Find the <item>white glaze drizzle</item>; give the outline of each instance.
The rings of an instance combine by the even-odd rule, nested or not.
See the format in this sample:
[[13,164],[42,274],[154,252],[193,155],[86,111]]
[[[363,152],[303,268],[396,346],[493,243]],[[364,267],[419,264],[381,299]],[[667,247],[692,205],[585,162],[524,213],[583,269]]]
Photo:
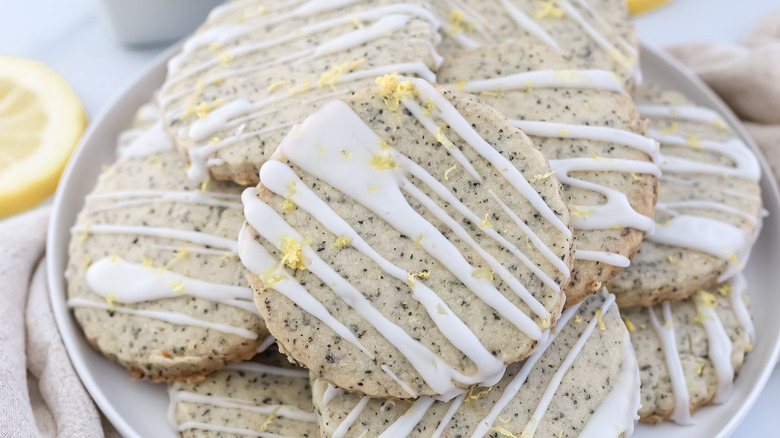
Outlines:
[[200,320],[178,312],[144,310],[118,306],[113,306],[113,309],[108,303],[79,298],[72,298],[67,301],[69,307],[89,307],[150,318],[157,319],[171,323],[181,325],[196,326],[214,330],[224,333],[235,335],[252,340],[257,339],[257,334],[251,331],[241,328]]
[[287,436],[264,432],[258,432],[253,430],[228,426],[223,426],[199,422],[193,421],[189,421],[181,424],[176,427],[177,431],[182,432],[187,430],[194,429],[239,435],[240,436],[248,436],[260,438],[299,438],[297,437]]
[[746,305],[743,298],[743,294],[747,293],[747,282],[743,274],[739,273],[730,280],[732,288],[732,292],[729,298],[733,309],[739,323],[743,329],[748,345],[752,345],[755,340],[755,329]]
[[264,405],[258,406],[252,401],[235,398],[200,394],[187,391],[178,391],[171,389],[169,393],[170,402],[175,404],[182,403],[190,403],[205,404],[224,408],[235,409],[266,415],[271,414],[281,418],[287,418],[293,420],[312,423],[316,421],[316,415],[312,412],[303,411],[295,406],[275,405]]
[[120,259],[116,260],[106,257],[96,261],[87,268],[86,275],[86,281],[91,291],[105,298],[112,297],[115,301],[128,304],[133,303],[179,297],[185,295],[202,298],[214,302],[233,305],[259,315],[253,303],[252,291],[247,287],[243,287],[209,282],[192,278],[166,270],[159,270],[153,267],[147,267]]
[[343,438],[357,419],[357,417],[361,414],[365,407],[372,398],[366,396],[361,398],[359,402],[337,427],[331,436],[333,438]]
[[95,212],[146,204],[172,202],[220,207],[236,209],[241,209],[240,199],[237,195],[208,192],[176,191],[160,190],[122,190],[113,192],[93,193],[84,198],[88,201],[117,201],[112,203],[88,207],[88,211]]
[[408,436],[413,430],[415,426],[419,423],[436,400],[430,397],[423,397],[413,403],[412,407],[380,434],[378,438],[390,438]]
[[539,23],[532,19],[524,12],[520,9],[512,4],[509,0],[499,0],[501,4],[516,24],[534,37],[536,37],[549,46],[558,52],[560,52],[561,48],[555,40]]
[[705,209],[715,210],[740,216],[752,225],[756,226],[758,222],[758,218],[735,208],[727,205],[723,203],[705,200],[684,200],[686,201],[658,202],[655,209],[659,210],[668,211],[673,213],[682,208]]
[[[582,349],[599,322],[599,318],[593,317],[579,338],[573,346],[556,372],[553,376],[531,418],[523,430],[521,436],[533,437],[539,425],[564,377]],[[610,294],[601,307],[601,313],[606,314],[615,302],[615,296]]]
[[636,355],[630,339],[630,333],[625,329],[624,340],[624,359],[618,380],[585,425],[577,438],[603,438],[605,431],[609,431],[615,436],[630,437],[634,432],[635,421],[639,419],[638,412],[641,404],[640,375]]
[[603,251],[575,249],[574,260],[585,260],[604,263],[612,266],[623,267],[628,267],[630,264],[630,260],[624,255]]
[[159,153],[173,150],[173,146],[171,141],[164,129],[161,121],[157,121],[152,127],[144,130],[136,136],[129,144],[122,146],[118,147],[118,155],[125,158],[134,157],[145,157]]
[[657,243],[688,248],[700,251],[722,259],[727,260],[736,255],[736,251],[744,247],[748,237],[748,233],[741,229],[727,223],[708,218],[683,214],[677,214],[665,224],[658,224],[653,234],[647,235],[646,239]]
[[713,124],[720,123],[724,123],[722,119],[718,113],[710,109],[696,106],[675,105],[640,104],[636,106],[638,112],[645,117],[651,117],[680,119],[697,122],[701,122]]
[[431,438],[440,438],[445,429],[456,413],[462,404],[465,398],[466,394],[463,394],[452,400],[448,409],[445,413],[441,420],[439,424],[431,436]]
[[653,307],[647,307],[652,325],[660,341],[667,366],[675,400],[675,408],[670,418],[678,424],[689,425],[693,424],[689,408],[690,398],[685,378],[684,372],[678,351],[673,319],[669,302],[661,303],[664,320],[663,324],[660,323]]
[[335,398],[345,394],[344,390],[335,387],[328,383],[326,389],[323,394],[323,397],[321,402],[323,406],[327,406],[328,403]]
[[276,343],[276,340],[274,336],[270,335],[268,335],[260,346],[258,347],[257,352],[258,354],[264,352],[274,344]]
[[470,93],[480,93],[485,91],[504,90],[525,90],[537,88],[585,88],[602,90],[625,94],[625,90],[620,82],[616,80],[613,73],[605,70],[537,70],[519,73],[487,79],[466,81],[462,86],[461,90]]
[[721,404],[727,401],[730,397],[733,390],[733,384],[734,370],[731,362],[732,344],[714,308],[703,302],[704,298],[702,292],[694,296],[694,301],[708,338],[708,356],[712,363],[716,373],[718,385],[713,403],[717,404]]
[[96,224],[88,226],[75,226],[71,228],[71,233],[106,234],[126,234],[186,241],[224,250],[232,253],[237,254],[237,244],[235,240],[224,238],[201,232],[179,230],[166,228],[139,226],[123,225],[101,224]]

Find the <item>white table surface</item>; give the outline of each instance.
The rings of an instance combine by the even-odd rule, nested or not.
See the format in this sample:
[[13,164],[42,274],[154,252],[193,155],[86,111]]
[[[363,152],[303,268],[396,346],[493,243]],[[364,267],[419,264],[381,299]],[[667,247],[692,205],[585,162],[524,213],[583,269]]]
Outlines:
[[[119,46],[97,12],[93,0],[0,0],[0,53],[35,58],[45,62],[65,76],[81,97],[89,114],[94,115],[156,55],[166,46],[130,49]],[[671,4],[636,18],[637,31],[641,39],[655,46],[698,41],[739,42],[762,15],[780,7],[777,0],[675,0]],[[777,367],[758,401],[738,430],[733,434],[733,438],[749,438],[777,435],[780,428],[780,367]]]

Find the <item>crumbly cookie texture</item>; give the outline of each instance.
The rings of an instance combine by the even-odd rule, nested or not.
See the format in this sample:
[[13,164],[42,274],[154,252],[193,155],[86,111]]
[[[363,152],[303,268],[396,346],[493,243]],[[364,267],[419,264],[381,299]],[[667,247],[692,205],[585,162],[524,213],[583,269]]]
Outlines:
[[268,5],[261,1],[245,1],[225,4],[215,9],[206,22],[183,46],[182,52],[170,61],[168,77],[160,93],[165,125],[178,147],[190,157],[190,177],[204,179],[210,174],[217,179],[229,179],[242,184],[257,184],[259,170],[294,124],[303,121],[312,111],[331,100],[348,96],[355,91],[369,86],[377,75],[395,72],[431,79],[440,59],[434,48],[438,38],[436,21],[420,0],[359,0],[347,2],[278,2]]
[[698,291],[732,275],[743,267],[758,231],[762,212],[759,183],[760,168],[754,155],[714,111],[695,105],[679,93],[646,85],[640,88],[634,97],[640,112],[648,118],[649,135],[659,141],[664,160],[661,166],[663,173],[659,187],[659,199],[655,217],[656,231],[644,240],[631,265],[616,278],[609,290],[616,294],[620,306],[650,305],[664,301],[683,299]]
[[445,23],[442,27],[443,40],[438,49],[446,60],[462,49],[476,49],[498,44],[519,42],[545,45],[564,57],[571,68],[586,69],[599,69],[614,72],[626,88],[631,90],[641,77],[638,61],[638,43],[625,2],[618,0],[575,0],[555,2],[532,0],[435,0],[431,2],[433,12]]
[[641,378],[641,408],[639,412],[642,423],[658,423],[669,419],[685,424],[690,422],[690,414],[702,407],[717,402],[726,402],[731,392],[732,381],[739,372],[746,355],[751,350],[754,336],[752,323],[747,308],[749,301],[744,280],[741,276],[729,282],[717,285],[681,301],[667,302],[651,307],[634,307],[620,310],[631,333],[631,340],[636,352]]
[[[183,160],[170,146],[159,124],[142,117],[135,128],[121,136],[121,158],[101,175],[95,189],[87,198],[72,233],[67,271],[69,303],[88,340],[93,347],[129,370],[133,377],[156,381],[195,380],[228,364],[251,358],[268,332],[253,305],[252,293],[235,250],[234,240],[243,222],[240,200],[240,188],[228,183],[211,183],[205,188],[186,179]],[[153,108],[145,107],[140,115],[156,115]]]
[[240,238],[242,262],[251,270],[257,305],[284,351],[318,377],[342,388],[377,397],[411,398],[421,395],[452,394],[480,379],[498,381],[505,364],[525,359],[544,329],[555,323],[563,304],[561,286],[568,281],[572,243],[568,212],[556,177],[524,182],[550,170],[545,159],[525,136],[496,111],[471,96],[416,80],[407,80],[391,75],[376,80],[382,86],[357,93],[345,102],[335,102],[311,117],[281,145],[276,156],[263,167],[257,193],[244,192],[245,213],[249,225]]
[[[584,256],[596,252],[595,257],[581,258],[576,256],[571,278],[566,288],[566,306],[576,304],[609,283],[623,268],[638,249],[645,232],[653,229],[653,215],[658,186],[658,168],[653,163],[651,155],[656,149],[652,141],[641,138],[647,132],[644,122],[636,111],[630,96],[623,91],[621,85],[605,71],[602,75],[586,70],[571,70],[572,63],[545,46],[522,44],[504,44],[460,52],[445,61],[437,76],[442,83],[458,84],[501,112],[529,135],[534,143],[549,160],[553,169],[564,184],[564,193],[572,213],[575,232],[575,250]],[[564,179],[568,169],[571,180]],[[602,130],[595,134],[594,128]]]
[[589,297],[575,308],[567,309],[552,334],[554,338],[544,352],[509,367],[505,376],[494,386],[473,388],[453,401],[444,402],[425,397],[414,401],[368,400],[335,388],[322,380],[314,379],[312,386],[314,403],[323,437],[346,437],[377,436],[382,433],[419,438],[437,436],[472,436],[501,437],[514,436],[563,437],[588,437],[623,436],[624,432],[632,430],[638,404],[639,375],[627,331],[611,296],[602,291]]
[[174,383],[169,386],[171,424],[182,438],[201,438],[265,434],[276,436],[315,438],[319,436],[311,396],[311,388],[306,370],[292,365],[274,346],[267,351],[259,354],[250,361],[239,363],[211,374],[199,383]]

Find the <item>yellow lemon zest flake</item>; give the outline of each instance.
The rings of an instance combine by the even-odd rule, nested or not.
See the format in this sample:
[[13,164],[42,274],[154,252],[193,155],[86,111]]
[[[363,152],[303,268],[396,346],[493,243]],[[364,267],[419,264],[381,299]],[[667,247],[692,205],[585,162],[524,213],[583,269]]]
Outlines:
[[448,314],[444,306],[440,303],[438,303],[436,309],[437,309],[437,313],[440,314],[444,315]]
[[494,90],[488,90],[480,92],[480,95],[483,96],[500,98],[504,98],[505,96],[505,90],[501,88]]
[[341,153],[344,157],[346,160],[350,160],[352,157],[352,153],[345,150],[342,150]]
[[277,416],[277,414],[281,406],[277,406],[266,418],[261,425],[261,431],[264,432],[266,431],[268,427],[273,421]]
[[349,20],[349,22],[353,24],[357,29],[361,29],[365,27],[364,26],[363,23],[358,20],[358,19],[354,17],[350,17]]
[[539,174],[532,177],[528,182],[531,184],[533,184],[541,180],[544,180],[555,174],[555,173],[554,169],[550,171],[543,174]]
[[416,274],[408,273],[407,280],[407,285],[408,283],[409,287],[414,288],[416,284],[416,282],[414,278]]
[[457,90],[463,90],[466,86],[467,85],[466,81],[462,80],[461,80],[457,82],[456,85]]
[[473,400],[477,400],[486,395],[491,391],[493,387],[491,386],[484,390],[480,391],[476,393],[474,391],[474,387],[470,388],[466,395],[464,402],[467,403]]
[[751,352],[753,349],[754,348],[752,344],[746,346],[744,351],[747,352]]
[[151,165],[156,164],[158,168],[158,170],[163,170],[164,166],[164,164],[160,156],[156,155],[152,155],[147,157],[146,162]]
[[221,45],[217,43],[210,43],[208,47],[210,50],[216,52],[220,50],[221,49]]
[[347,237],[339,236],[336,240],[334,244],[335,249],[336,248],[341,248],[349,246],[352,244],[353,238],[349,237]]
[[703,363],[699,363],[699,364],[697,367],[697,375],[701,376],[702,375],[705,364],[702,362]]
[[282,254],[282,263],[293,269],[305,270],[306,268],[303,262],[302,249],[300,242],[288,235],[283,235],[281,248]]
[[714,121],[714,126],[719,130],[723,132],[729,132],[729,128],[728,127],[722,120],[718,119]]
[[437,108],[435,104],[431,98],[428,98],[426,103],[426,107],[422,108],[422,111],[425,116],[429,118],[432,116],[432,111]]
[[586,210],[579,206],[573,205],[572,205],[570,209],[571,215],[574,217],[587,217],[591,216],[594,212],[593,210]]
[[491,222],[488,218],[490,214],[486,214],[484,219],[483,219],[481,223],[480,228],[489,228],[493,229],[494,228]]
[[686,139],[689,145],[690,145],[695,148],[700,149],[704,149],[704,147],[699,137],[695,135],[688,135]]
[[285,85],[285,81],[281,80],[283,81],[278,81],[268,86],[267,89],[268,92],[272,92],[284,86]]
[[542,321],[542,325],[541,323],[542,328],[546,328],[545,329],[550,327],[550,319],[548,318],[543,318]]
[[363,59],[355,61],[350,58],[340,65],[335,65],[329,70],[322,73],[318,82],[318,88],[322,89],[326,86],[331,86],[335,91],[335,84],[344,73],[348,72],[364,61]]
[[378,186],[368,186],[367,189],[368,192],[373,192],[378,190],[382,187],[377,185]]
[[90,233],[91,224],[87,223],[84,227],[84,230],[79,238],[79,242],[81,243],[85,243],[89,237]]
[[84,260],[84,266],[85,268],[89,268],[90,267],[92,263],[92,259],[89,255],[85,255]]
[[731,283],[724,283],[722,286],[718,287],[718,293],[723,296],[729,296],[731,295],[733,291]]
[[228,66],[234,61],[235,57],[233,54],[229,53],[224,53],[219,56],[220,65],[224,66]]
[[287,213],[288,213],[292,212],[295,208],[295,203],[289,199],[285,199],[282,204],[282,210]]
[[444,147],[448,149],[454,145],[444,136],[443,131],[441,127],[439,127],[437,131],[436,137],[438,142],[442,144]]
[[700,293],[702,304],[706,307],[714,308],[715,307],[717,302],[714,294],[705,291],[701,291]]
[[544,5],[537,9],[534,13],[534,17],[538,19],[541,18],[545,18],[549,17],[554,18],[560,18],[564,15],[564,11],[560,8],[556,6],[555,2],[549,1],[551,2],[545,2]]
[[380,144],[382,151],[380,155],[372,154],[369,164],[377,171],[381,171],[390,170],[398,167],[398,164],[392,160],[390,148],[384,140],[380,140]]
[[476,28],[476,24],[467,20],[464,16],[463,12],[459,10],[453,10],[450,15],[448,21],[449,26],[448,33],[454,34],[468,31],[472,30]]
[[206,192],[210,181],[210,178],[207,177],[202,183],[200,187],[194,191],[197,193]]
[[115,303],[118,302],[118,297],[115,295],[111,294],[107,294],[104,298],[109,307],[110,312],[115,310]]
[[[258,7],[258,14],[261,15],[266,14],[268,10],[267,6],[261,5],[259,6]],[[265,430],[264,428],[263,430]]]
[[678,131],[679,127],[677,122],[673,122],[670,126],[658,132],[661,134],[664,135],[672,134]]
[[498,419],[498,421],[504,424],[507,424],[511,419],[511,417],[506,419],[504,419],[499,416],[497,419]]
[[665,321],[664,326],[669,327],[674,327],[674,321],[671,319]]
[[670,255],[670,256],[667,257],[668,262],[671,264],[675,264],[679,261],[675,257]]
[[216,137],[212,137],[210,141],[211,144],[218,144],[222,141],[221,140],[219,137],[215,136]]
[[607,54],[613,59],[620,64],[627,66],[632,66],[636,64],[636,59],[632,56],[626,56],[617,49],[615,48],[611,48],[607,50]]
[[525,438],[523,437],[519,437],[515,435],[506,429],[498,426],[494,426],[491,430],[495,431],[502,435],[503,437],[508,438]]
[[298,87],[294,87],[294,88],[287,87],[287,89],[288,93],[293,94],[304,93],[309,91],[310,83],[313,79],[313,75],[310,74],[304,79],[302,84]]
[[174,253],[174,257],[180,259],[185,257],[189,254],[187,249],[184,247],[182,247],[182,248]]
[[422,247],[421,243],[423,239],[423,235],[419,235],[415,240],[415,244],[416,248],[422,248]]
[[449,174],[457,168],[457,165],[453,165],[445,171],[444,175],[444,179],[447,180],[449,179]]
[[153,259],[147,256],[143,256],[142,261],[142,267],[145,268],[152,267],[153,263]]
[[575,318],[575,323],[579,324],[580,323],[582,322],[582,318],[578,315],[576,315]]
[[624,323],[629,332],[636,332],[636,328],[635,326],[628,317],[624,316],[622,316]]
[[597,318],[598,324],[600,330],[605,330],[605,325],[602,318],[602,313],[601,309],[599,309],[595,311],[595,313]]
[[494,274],[491,270],[478,268],[472,272],[472,277],[475,278],[484,280],[493,281],[493,274]]
[[110,263],[112,264],[116,264],[119,262],[119,258],[117,254],[113,254],[110,259]]
[[632,172],[630,174],[634,181],[639,181],[640,179],[640,178],[636,173]]
[[413,82],[409,80],[403,81],[398,81],[398,73],[393,73],[376,78],[375,82],[379,87],[378,92],[387,107],[392,111],[397,111],[401,105],[401,100],[410,96],[415,96],[419,95],[419,90],[415,89]]
[[175,280],[171,280],[170,284],[169,284],[172,290],[176,293],[180,293],[184,290],[185,286],[185,284],[181,281]]
[[277,266],[275,266],[268,269],[262,273],[258,278],[262,283],[263,287],[262,291],[266,290],[273,287],[273,285],[283,280],[287,280],[286,276],[279,274],[275,274]]

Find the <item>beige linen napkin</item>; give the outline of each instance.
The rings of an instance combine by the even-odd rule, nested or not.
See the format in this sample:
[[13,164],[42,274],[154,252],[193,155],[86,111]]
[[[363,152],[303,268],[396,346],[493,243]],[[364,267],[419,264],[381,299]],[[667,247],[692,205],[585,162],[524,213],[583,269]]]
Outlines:
[[53,318],[47,288],[44,252],[49,211],[48,206],[0,222],[0,419],[0,437],[104,437],[98,412],[71,365]]
[[707,43],[688,44],[666,47],[669,52],[701,77],[732,109],[742,119],[750,133],[761,148],[776,176],[780,176],[780,10],[767,16],[755,27],[742,46],[725,44]]

